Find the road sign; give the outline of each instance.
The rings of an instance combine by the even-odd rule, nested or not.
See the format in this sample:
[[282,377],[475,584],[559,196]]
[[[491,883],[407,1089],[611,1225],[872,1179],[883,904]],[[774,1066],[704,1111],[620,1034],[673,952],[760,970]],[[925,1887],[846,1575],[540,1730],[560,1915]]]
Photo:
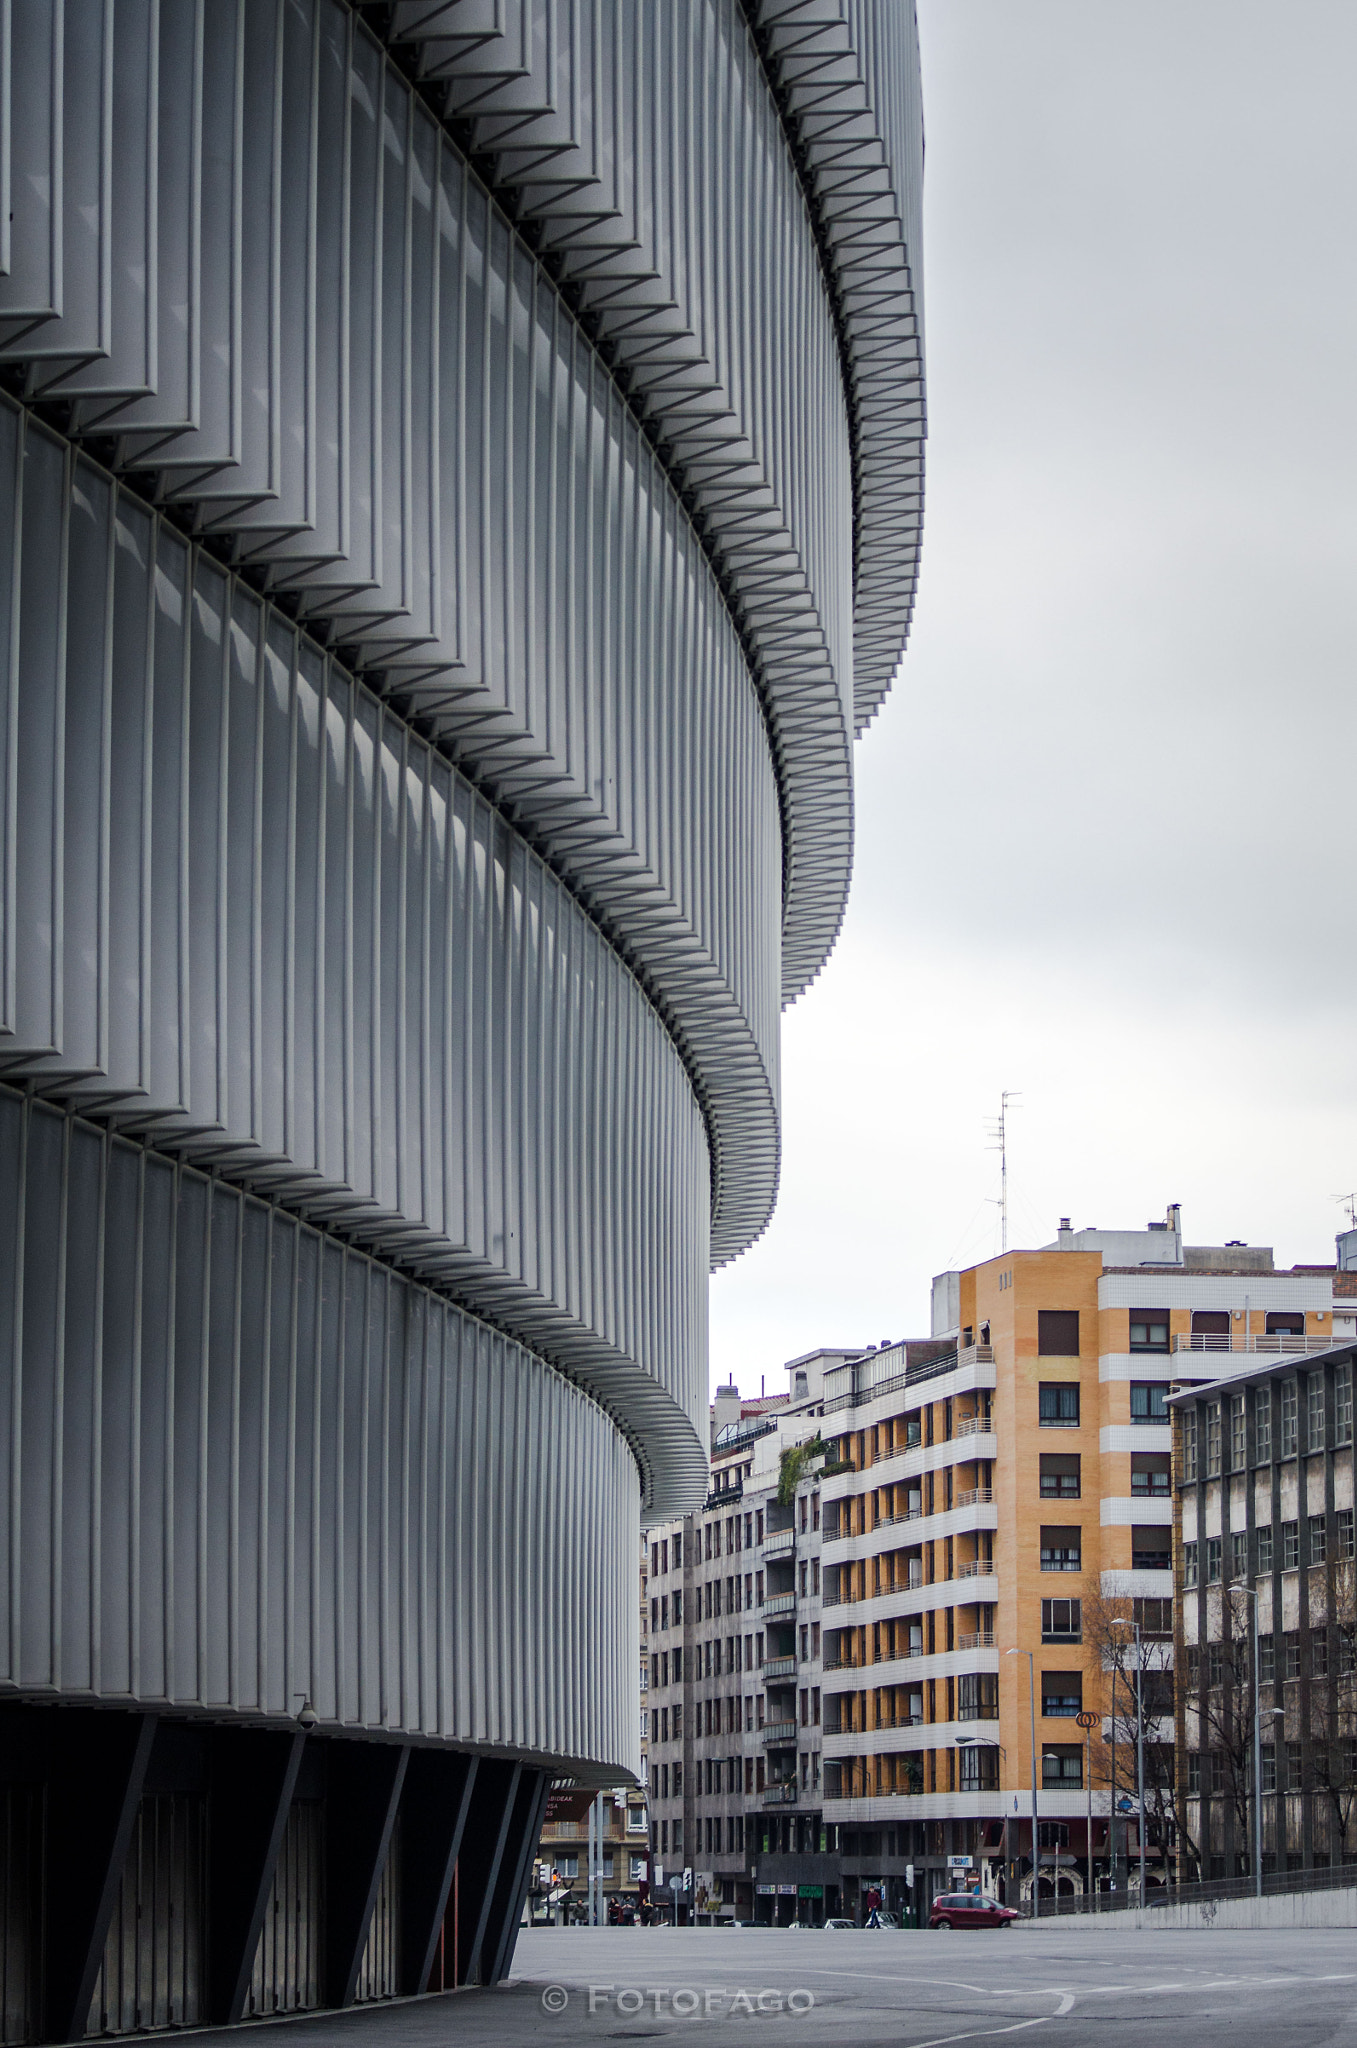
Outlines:
[[1086,1731],[1090,1730],[1098,1724],[1101,1717],[1090,1710],[1083,1710],[1077,1716],[1077,1724]]

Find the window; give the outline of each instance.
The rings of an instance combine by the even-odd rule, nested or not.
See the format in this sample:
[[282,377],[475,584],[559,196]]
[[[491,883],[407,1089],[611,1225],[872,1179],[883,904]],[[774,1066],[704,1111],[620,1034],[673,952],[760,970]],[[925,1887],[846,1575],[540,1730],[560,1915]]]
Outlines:
[[1140,1625],[1142,1639],[1171,1639],[1173,1633],[1172,1600],[1168,1598],[1145,1597],[1133,1599],[1133,1620]]
[[1274,1639],[1271,1633],[1260,1634],[1258,1643],[1259,1663],[1259,1684],[1272,1684],[1275,1679],[1275,1648]]
[[1223,1645],[1217,1640],[1207,1644],[1207,1684],[1209,1688],[1219,1688],[1223,1682],[1224,1664]]
[[1265,1318],[1266,1334],[1273,1335],[1305,1336],[1305,1314],[1300,1311],[1268,1311]]
[[1062,1498],[1075,1499],[1080,1497],[1080,1457],[1076,1454],[1051,1454],[1040,1456],[1040,1493],[1043,1498]]
[[1299,1538],[1299,1525],[1297,1520],[1282,1523],[1282,1570],[1298,1569],[1300,1559]]
[[1279,1455],[1284,1458],[1295,1455],[1297,1450],[1298,1420],[1298,1391],[1295,1379],[1283,1380],[1280,1389],[1280,1412]]
[[1185,1588],[1195,1588],[1198,1584],[1198,1544],[1194,1541],[1188,1541],[1183,1544],[1183,1558],[1184,1562],[1183,1579]]
[[1270,1387],[1255,1389],[1254,1397],[1255,1461],[1259,1463],[1269,1462],[1272,1454],[1272,1400]]
[[1243,1470],[1247,1462],[1246,1439],[1246,1407],[1243,1392],[1230,1397],[1230,1462],[1232,1470]]
[[[996,1673],[971,1673],[960,1675],[957,1686],[957,1720],[998,1719],[998,1678]],[[918,1719],[922,1720],[922,1696],[916,1693],[909,1697],[919,1705]],[[911,1721],[915,1718],[911,1707]]]
[[1270,1574],[1274,1567],[1274,1553],[1273,1530],[1270,1525],[1262,1525],[1257,1530],[1257,1571],[1259,1576]]
[[1169,1348],[1169,1318],[1167,1310],[1133,1310],[1130,1315],[1129,1334],[1129,1348],[1131,1352],[1167,1352]]
[[683,1560],[683,1538],[680,1532],[671,1539],[672,1568],[676,1570],[681,1568]]
[[987,1742],[964,1747],[960,1753],[960,1789],[967,1791],[989,1791],[998,1789],[998,1773],[999,1753],[996,1747]]
[[1247,1531],[1232,1531],[1230,1540],[1231,1550],[1231,1568],[1230,1575],[1232,1580],[1242,1580],[1248,1577],[1248,1554]]
[[1354,1557],[1354,1512],[1352,1508],[1344,1508],[1337,1511],[1335,1519],[1335,1554],[1342,1559],[1351,1561]]
[[1194,1310],[1191,1319],[1193,1350],[1227,1351],[1231,1348],[1230,1317],[1228,1311],[1214,1311]]
[[1171,1490],[1171,1465],[1169,1455],[1164,1453],[1131,1453],[1131,1488],[1133,1497],[1169,1498]]
[[1043,1671],[1041,1678],[1041,1713],[1045,1718],[1075,1718],[1082,1710],[1082,1673],[1078,1671]]
[[1311,1628],[1309,1639],[1310,1672],[1311,1678],[1320,1679],[1328,1677],[1329,1663],[1327,1626]]
[[1275,1793],[1277,1786],[1276,1753],[1274,1745],[1264,1744],[1261,1749],[1261,1788],[1264,1793]]
[[921,1417],[920,1410],[906,1416],[906,1447],[918,1447],[921,1443]]
[[1194,1796],[1199,1796],[1201,1791],[1201,1759],[1200,1752],[1189,1752],[1187,1761],[1188,1767],[1188,1794]]
[[1045,1382],[1039,1384],[1039,1422],[1042,1427],[1078,1427],[1080,1419],[1079,1383]]
[[1339,1363],[1335,1370],[1335,1428],[1334,1433],[1336,1445],[1352,1444],[1353,1438],[1353,1378],[1352,1361],[1348,1359]]
[[1075,1311],[1038,1311],[1038,1354],[1047,1357],[1078,1357],[1080,1351],[1079,1330],[1079,1313]]
[[1307,1413],[1307,1448],[1312,1451],[1322,1449],[1325,1440],[1324,1385],[1323,1372],[1316,1371],[1307,1375],[1306,1409]]
[[1042,1604],[1042,1639],[1044,1643],[1077,1642],[1082,1640],[1081,1601],[1076,1599],[1043,1599]]
[[1208,1403],[1206,1410],[1206,1475],[1208,1479],[1219,1476],[1221,1469],[1221,1411],[1219,1401]]
[[1057,1745],[1044,1752],[1042,1758],[1042,1785],[1074,1790],[1082,1785],[1083,1745]]
[[1040,1533],[1040,1563],[1042,1571],[1081,1571],[1081,1530],[1077,1527],[1043,1526]]
[[1210,1763],[1210,1788],[1212,1793],[1218,1795],[1226,1791],[1226,1758],[1222,1751],[1214,1750],[1209,1753]]
[[1299,1791],[1303,1789],[1302,1757],[1301,1743],[1289,1740],[1286,1744],[1286,1778],[1288,1791]]
[[1165,1406],[1166,1386],[1162,1383],[1132,1383],[1130,1391],[1130,1411],[1132,1424],[1165,1424],[1169,1418]]
[[1325,1516],[1320,1513],[1308,1517],[1308,1561],[1311,1566],[1325,1564],[1327,1552]]
[[1158,1526],[1138,1527],[1132,1528],[1132,1567],[1136,1570],[1166,1571],[1171,1569],[1171,1534],[1168,1528]]
[[579,1860],[578,1853],[572,1854],[558,1854],[554,1860],[554,1868],[561,1878],[572,1880],[577,1878],[579,1873]]
[[1198,1447],[1197,1419],[1195,1410],[1182,1410],[1182,1433],[1183,1479],[1188,1482],[1195,1481],[1197,1477]]
[[1221,1578],[1221,1559],[1222,1545],[1220,1537],[1208,1537],[1206,1544],[1206,1581],[1207,1585],[1219,1583]]
[[1189,1691],[1194,1692],[1199,1689],[1201,1672],[1200,1647],[1194,1644],[1187,1646],[1187,1685]]
[[1292,1630],[1284,1633],[1284,1678],[1288,1681],[1299,1679],[1301,1672],[1301,1644],[1299,1631]]

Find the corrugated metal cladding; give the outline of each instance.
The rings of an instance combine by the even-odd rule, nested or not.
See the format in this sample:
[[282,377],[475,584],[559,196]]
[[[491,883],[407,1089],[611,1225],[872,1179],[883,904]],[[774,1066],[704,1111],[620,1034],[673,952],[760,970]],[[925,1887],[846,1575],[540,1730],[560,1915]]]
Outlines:
[[0,1685],[34,1697],[58,1695],[283,1718],[307,1695],[325,1723],[633,1767],[639,1759],[633,1679],[640,1657],[634,1580],[618,1563],[639,1554],[638,1497],[632,1458],[616,1427],[591,1399],[527,1351],[432,1293],[256,1198],[7,1089],[0,1096],[0,1520],[10,1535],[8,1624],[0,1640]]
[[[714,1147],[713,1256],[741,1251],[766,1224],[776,1189],[781,854],[778,791],[766,725],[738,633],[693,526],[613,378],[543,269],[343,0],[177,0],[175,5],[34,0],[13,24],[8,171],[14,209],[8,274],[0,277],[0,362],[24,366],[28,397],[63,407],[60,423],[191,526],[215,537],[382,693],[393,696],[537,842],[618,939],[673,1022],[709,1117]],[[833,826],[841,865],[849,845],[846,813]]]
[[0,629],[0,750],[11,813],[0,846],[6,941],[0,1066],[285,1195],[484,1311],[597,1388],[633,1429],[655,1499],[702,1484],[706,1466],[689,1421],[703,1403],[709,1165],[700,1114],[676,1047],[640,987],[559,879],[452,766],[295,629],[89,464],[10,407],[0,406]]
[[[851,0],[474,0],[33,0],[0,10],[0,1067],[14,1089],[0,1103],[3,1690],[240,1718],[288,1716],[306,1692],[329,1736],[367,1731],[506,1752],[474,1782],[476,1850],[459,1881],[478,1906],[456,1982],[498,1962],[546,1768],[635,1762],[633,1559],[640,1513],[677,1515],[705,1492],[705,1276],[765,1226],[778,1175],[778,1007],[820,968],[840,922],[851,857],[853,720],[878,701],[904,641],[917,555],[922,383],[914,292],[921,146],[913,7]],[[47,2013],[89,2004],[85,1964],[47,1957]],[[153,1731],[108,1734],[134,1789]],[[431,1893],[412,1879],[399,1912],[431,1926]],[[210,2005],[237,2013],[249,1972]],[[116,2010],[162,2009],[135,1984]]]

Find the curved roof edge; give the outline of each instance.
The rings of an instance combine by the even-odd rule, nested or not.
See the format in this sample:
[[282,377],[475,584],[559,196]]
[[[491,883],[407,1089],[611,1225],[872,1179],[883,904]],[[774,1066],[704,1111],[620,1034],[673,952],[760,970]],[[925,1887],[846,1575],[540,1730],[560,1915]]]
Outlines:
[[862,731],[882,704],[907,641],[917,584],[922,517],[926,423],[921,305],[923,122],[916,12],[912,0],[883,7],[866,0],[741,0],[763,55],[818,231],[839,322],[854,443],[855,503],[854,667],[856,731]]
[[[853,773],[845,687],[808,572],[730,395],[705,357],[638,220],[627,213],[611,159],[583,113],[596,98],[592,70],[582,82],[573,67],[588,68],[595,55],[593,34],[532,37],[524,10],[483,21],[454,0],[400,0],[367,19],[418,84],[479,175],[510,210],[521,231],[597,345],[675,486],[739,630],[762,703],[781,792],[784,826],[783,1001],[791,1003],[821,971],[842,925],[851,873]],[[801,174],[801,192],[813,211],[820,205]],[[851,423],[854,396],[843,392]]]

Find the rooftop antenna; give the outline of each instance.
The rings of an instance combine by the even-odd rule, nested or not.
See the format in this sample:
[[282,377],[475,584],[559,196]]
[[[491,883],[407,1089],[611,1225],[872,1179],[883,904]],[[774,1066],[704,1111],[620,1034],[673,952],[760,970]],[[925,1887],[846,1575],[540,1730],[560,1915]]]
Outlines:
[[1357,1191],[1332,1198],[1346,1211],[1350,1228],[1357,1228]]
[[989,1135],[993,1141],[987,1149],[999,1151],[1001,1158],[1001,1194],[997,1204],[1001,1212],[1001,1253],[1006,1253],[1008,1248],[1008,1192],[1006,1126],[1010,1103],[1017,1101],[1022,1091],[1003,1091],[1001,1095],[1001,1106],[998,1118],[989,1120]]

